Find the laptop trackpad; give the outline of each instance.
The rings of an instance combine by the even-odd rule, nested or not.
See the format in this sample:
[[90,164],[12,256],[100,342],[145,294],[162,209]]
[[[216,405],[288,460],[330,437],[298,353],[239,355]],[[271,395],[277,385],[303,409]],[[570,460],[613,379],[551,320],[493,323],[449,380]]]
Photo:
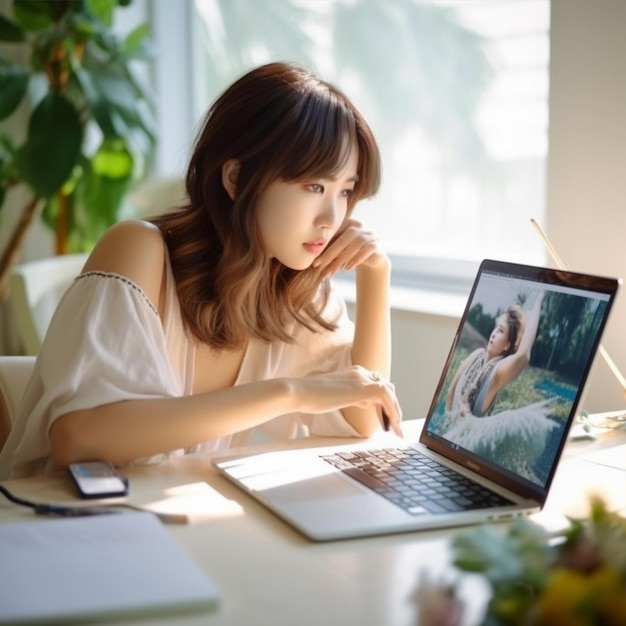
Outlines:
[[271,493],[272,501],[291,502],[307,502],[323,500],[344,499],[351,496],[358,496],[363,497],[363,490],[358,486],[349,482],[336,473],[286,482],[285,484],[274,486],[267,490],[259,490],[265,493]]
[[272,510],[280,515],[312,539],[317,540],[366,535],[377,529],[389,527],[399,530],[415,522],[407,513],[361,485],[354,483],[339,473],[334,472],[313,477],[305,478],[257,492],[258,497],[269,505]]
[[236,460],[230,463],[227,473],[234,477],[262,502],[312,539],[320,540],[368,534],[377,528],[388,528],[402,529],[415,522],[412,516],[359,483],[353,481],[326,462],[314,457],[286,464],[278,469],[276,463],[265,463],[266,459],[257,458],[253,468],[241,466]]

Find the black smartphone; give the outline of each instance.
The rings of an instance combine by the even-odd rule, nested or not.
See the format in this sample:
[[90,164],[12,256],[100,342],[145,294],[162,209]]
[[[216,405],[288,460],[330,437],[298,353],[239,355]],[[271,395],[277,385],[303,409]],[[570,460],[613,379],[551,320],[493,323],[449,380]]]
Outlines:
[[128,491],[128,484],[126,479],[118,474],[114,467],[109,462],[101,461],[88,461],[90,462],[73,463],[68,466],[68,471],[82,498],[96,498],[119,497],[127,495]]

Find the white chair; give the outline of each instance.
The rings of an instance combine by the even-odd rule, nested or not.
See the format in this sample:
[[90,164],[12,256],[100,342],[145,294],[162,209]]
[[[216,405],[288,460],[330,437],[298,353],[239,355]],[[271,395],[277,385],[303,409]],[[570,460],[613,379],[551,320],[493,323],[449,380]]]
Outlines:
[[23,263],[13,267],[9,277],[9,304],[13,312],[25,353],[33,356],[38,353],[52,316],[60,298],[71,282],[81,271],[87,259],[87,254],[78,253],[51,257]]
[[35,356],[0,356],[0,449],[2,449],[13,423],[21,399],[34,366]]
[[187,197],[185,185],[185,179],[181,177],[151,177],[134,189],[134,190],[129,196],[129,200],[135,211],[137,217],[141,218],[146,216],[158,214],[170,209],[174,206],[183,204],[187,201]]

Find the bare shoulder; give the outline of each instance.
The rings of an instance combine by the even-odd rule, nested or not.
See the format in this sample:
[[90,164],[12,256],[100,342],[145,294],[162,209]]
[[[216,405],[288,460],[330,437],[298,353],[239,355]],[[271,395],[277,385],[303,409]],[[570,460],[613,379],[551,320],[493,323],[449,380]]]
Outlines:
[[90,255],[83,272],[99,271],[118,274],[127,278],[141,287],[154,304],[158,303],[163,273],[165,250],[164,242],[161,233],[158,228],[149,222],[138,220],[128,220],[116,224],[106,231],[99,241]]

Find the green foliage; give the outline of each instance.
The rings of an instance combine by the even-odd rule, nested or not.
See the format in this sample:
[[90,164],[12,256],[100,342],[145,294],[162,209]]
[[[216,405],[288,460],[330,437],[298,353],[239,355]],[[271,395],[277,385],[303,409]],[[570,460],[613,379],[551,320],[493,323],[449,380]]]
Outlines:
[[617,626],[626,620],[626,519],[608,510],[604,502],[597,498],[592,498],[590,519],[574,521],[560,536],[551,536],[541,527],[526,519],[518,518],[505,530],[492,526],[482,526],[453,538],[454,565],[460,570],[482,575],[491,588],[491,596],[482,626]]
[[12,65],[0,58],[0,85],[2,85],[2,91],[0,91],[0,119],[7,117],[16,109],[26,92],[28,85],[28,74],[23,68]]
[[126,0],[14,0],[12,15],[0,17],[0,42],[26,47],[28,54],[27,65],[0,57],[0,120],[8,119],[23,105],[31,111],[23,144],[16,147],[9,136],[0,132],[0,211],[8,188],[16,184],[24,184],[38,197],[45,200],[44,223],[55,229],[62,222],[68,229],[69,250],[88,250],[104,230],[118,219],[124,198],[132,183],[144,175],[156,141],[150,96],[135,75],[135,64],[151,58],[147,25],[141,25],[122,39],[111,31],[115,10],[130,3]]
[[511,524],[507,533],[501,533],[490,526],[477,527],[474,532],[456,537],[454,541],[455,555],[455,565],[462,570],[482,573],[493,586],[497,585],[511,579],[530,587],[535,587],[545,583],[546,572],[545,567],[546,559],[551,558],[552,550],[546,540],[546,533],[541,527],[528,522],[522,518],[516,518]]
[[17,152],[17,169],[22,178],[39,196],[48,197],[56,192],[70,175],[79,156],[83,135],[83,131],[78,113],[64,96],[50,91],[36,106],[30,118],[26,143]]

